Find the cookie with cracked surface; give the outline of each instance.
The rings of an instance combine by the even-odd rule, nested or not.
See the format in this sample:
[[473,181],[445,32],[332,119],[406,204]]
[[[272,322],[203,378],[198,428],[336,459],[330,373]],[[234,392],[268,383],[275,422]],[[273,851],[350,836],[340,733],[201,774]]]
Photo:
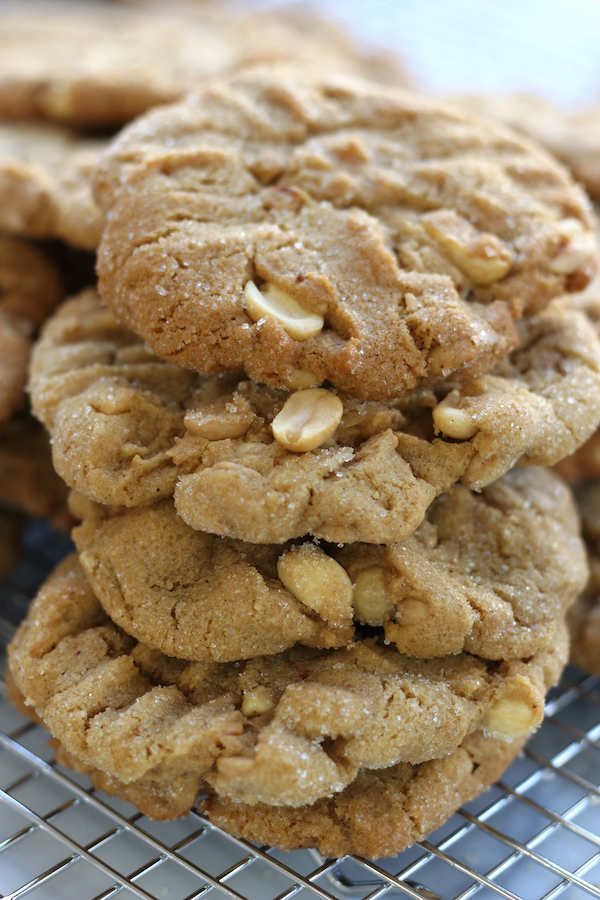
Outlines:
[[566,631],[559,630],[553,647],[528,659],[490,663],[466,653],[427,661],[404,656],[370,638],[340,650],[320,650],[299,646],[279,654],[236,663],[191,663],[171,658],[134,641],[108,619],[73,556],[60,565],[39,593],[9,649],[10,664],[17,688],[67,750],[83,761],[128,784],[141,780],[155,784],[176,783],[192,800],[205,780],[221,796],[254,804],[302,806],[343,791],[363,769],[382,769],[403,761],[414,764],[453,753],[467,735],[478,730],[501,740],[518,742],[542,722],[545,688],[557,680],[567,652]]
[[257,15],[241,15],[238,9],[197,8],[171,3],[167,12],[163,4],[138,9],[109,6],[97,3],[55,2],[32,3],[25,10],[19,2],[4,2],[0,11],[0,115],[5,119],[46,119],[78,127],[117,128],[154,105],[175,101],[212,74],[253,62],[295,59],[307,66],[329,67],[406,83],[406,75],[394,59],[382,60],[355,46],[336,28],[304,10],[302,28],[288,22],[289,16],[272,11]]
[[67,506],[68,488],[53,468],[49,438],[43,427],[29,414],[21,411],[0,426],[0,504],[29,515],[48,518],[53,526],[63,531],[70,531],[74,523]]
[[540,648],[552,646],[557,623],[585,585],[588,573],[585,549],[579,535],[579,519],[568,488],[553,473],[541,468],[515,470],[477,493],[458,485],[432,503],[421,526],[410,537],[389,546],[349,545],[332,553],[353,581],[354,621],[384,627],[386,640],[397,645],[400,652],[422,657],[440,656],[464,650],[489,659],[527,657]]
[[[362,771],[353,783],[330,799],[323,799],[310,806],[292,807],[240,803],[214,794],[200,801],[199,807],[215,825],[235,836],[268,844],[286,850],[314,847],[325,857],[339,857],[349,854],[378,858],[396,855],[439,827],[462,805],[475,798],[498,778],[520,751],[524,741],[508,743],[482,734],[480,730],[465,738],[460,747],[448,756],[416,765],[401,763],[387,769]],[[157,820],[172,819],[188,810],[190,802],[168,786],[144,782],[125,783],[82,762],[54,740],[56,760],[60,764],[90,777],[95,788],[135,804],[144,815]]]
[[554,295],[584,287],[595,269],[595,241],[588,199],[562,168],[541,150],[505,130],[463,116],[435,101],[341,76],[321,77],[276,68],[253,70],[224,81],[214,81],[182,104],[156,109],[122,131],[96,173],[94,195],[109,219],[99,251],[100,292],[116,313],[160,355],[188,368],[208,373],[243,368],[252,379],[285,388],[299,370],[362,399],[389,399],[444,380],[465,380],[487,371],[518,342],[513,319],[542,309]]
[[452,102],[469,112],[509,126],[537,141],[562,161],[569,169],[577,180],[583,183],[590,196],[600,200],[600,106],[596,103],[574,110],[561,109],[545,98],[536,95],[519,93],[510,95],[468,95],[451,98]]
[[[133,334],[121,326],[91,291],[67,302],[47,325],[34,353],[30,389],[34,411],[52,432],[54,465],[65,481],[98,502],[134,507],[174,493],[178,512],[193,528],[253,542],[278,543],[309,533],[334,542],[391,543],[413,532],[431,501],[460,478],[477,489],[498,478],[513,465],[553,463],[592,433],[600,416],[600,346],[586,319],[559,300],[519,325],[522,342],[500,369],[461,388],[418,392],[400,402],[359,402],[340,392],[344,412],[330,435],[316,428],[321,446],[302,452],[290,449],[288,433],[273,435],[274,418],[293,401],[288,393],[231,376],[199,376],[151,355]],[[308,391],[303,396],[322,401],[326,391]]]
[[[508,744],[477,731],[465,738],[460,747],[448,756],[416,765],[401,763],[391,768],[363,771],[352,784],[339,794],[299,808],[241,804],[215,794],[202,804],[211,822],[235,836],[266,843],[284,850],[315,846],[324,857],[339,857],[350,853],[371,858],[394,856],[440,827],[458,808],[476,797],[496,780],[518,754],[525,741],[521,740]],[[122,797],[117,788],[105,782],[98,785]],[[95,773],[91,773],[92,782],[96,783]],[[132,797],[134,804],[141,798]]]
[[525,318],[519,322],[519,345],[507,358],[499,362],[490,373],[452,389],[434,410],[433,417],[437,429],[449,437],[459,438],[472,433],[471,443],[474,453],[462,478],[463,484],[478,490],[514,466],[553,465],[583,446],[595,430],[600,408],[597,334],[584,310],[568,296],[554,300],[541,314]]
[[316,647],[338,647],[350,645],[354,637],[351,582],[344,570],[332,557],[309,542],[293,548],[245,543],[192,530],[178,515],[170,501],[131,510],[96,506],[84,514],[84,522],[72,532],[87,579],[110,618],[132,636],[170,656],[192,660],[225,662],[277,653],[298,642]]
[[0,236],[0,422],[4,421],[23,404],[32,340],[36,327],[41,324],[62,297],[62,291],[57,270],[41,252],[23,241],[7,237]]
[[102,225],[102,216],[92,197],[91,175],[108,140],[80,137],[60,127],[47,124],[0,123],[0,229],[6,233],[29,238],[60,239],[75,247],[93,251],[98,246]]
[[293,545],[254,545],[193,530],[182,521],[169,501],[133,510],[92,506],[82,512],[83,524],[72,533],[88,581],[110,618],[129,634],[168,655],[186,659],[226,661],[277,653],[297,642],[316,647],[339,647],[351,644],[355,622],[383,628],[386,640],[397,645],[399,652],[427,659],[465,651],[490,659],[525,658],[553,643],[558,622],[584,586],[589,573],[577,515],[568,488],[551,472],[537,468],[512,472],[477,494],[459,485],[433,502],[416,532],[403,540],[386,546],[357,543],[321,548],[309,542]]
[[471,448],[434,438],[428,397],[402,412],[400,405],[362,402],[318,391],[343,407],[343,415],[328,446],[318,446],[312,451],[296,452],[275,439],[270,426],[290,394],[234,377],[200,376],[153,356],[136,336],[119,324],[91,291],[66,303],[45,329],[32,362],[30,390],[35,413],[52,432],[54,465],[64,479],[84,494],[102,503],[135,506],[172,495],[181,480],[177,503],[195,528],[254,542],[279,543],[310,532],[332,541],[388,541],[415,530],[432,498],[452,485],[466,468]]

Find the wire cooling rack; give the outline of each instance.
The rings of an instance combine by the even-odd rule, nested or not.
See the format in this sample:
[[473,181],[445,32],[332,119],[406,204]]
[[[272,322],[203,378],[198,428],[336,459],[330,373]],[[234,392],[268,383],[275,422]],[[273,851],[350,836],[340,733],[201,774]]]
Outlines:
[[[150,822],[131,805],[94,790],[89,779],[55,765],[47,731],[22,717],[0,691],[0,896],[6,900],[27,896],[36,900],[107,900],[112,897],[175,900],[230,898],[234,900],[280,900],[410,898],[414,900],[490,900],[500,897],[510,900],[574,900],[600,894],[600,680],[571,669],[549,698],[545,723],[497,785],[464,808],[425,841],[392,859],[376,861],[355,857],[329,861],[313,851],[283,852],[229,837],[196,812],[173,823]],[[0,636],[5,644],[44,576],[71,547],[68,539],[49,530],[42,522],[32,522],[27,531],[20,565],[0,587]]]

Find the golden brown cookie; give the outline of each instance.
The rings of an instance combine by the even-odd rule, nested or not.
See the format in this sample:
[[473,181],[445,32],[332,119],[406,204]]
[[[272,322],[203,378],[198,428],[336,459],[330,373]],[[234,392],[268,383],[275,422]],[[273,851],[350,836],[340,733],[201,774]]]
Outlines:
[[600,484],[600,480],[596,478],[588,481],[582,481],[574,488],[581,518],[583,535],[587,546],[590,575],[585,590],[569,612],[568,621],[571,638],[571,662],[592,674],[600,674]]
[[[457,389],[417,392],[403,401],[367,402],[321,390],[293,395],[242,379],[239,373],[227,377],[199,376],[154,356],[101,305],[91,291],[67,302],[47,325],[33,357],[31,384],[32,407],[53,434],[53,459],[58,472],[70,485],[99,502],[134,507],[175,493],[176,508],[191,527],[252,542],[278,543],[309,533],[336,542],[394,543],[416,529],[432,499],[459,479],[479,489],[514,465],[553,463],[591,435],[600,417],[600,346],[586,319],[562,301],[554,301],[547,310],[520,323],[521,343],[500,368]],[[343,413],[338,425],[334,416],[324,423],[334,430],[317,431],[317,447],[300,452],[290,448],[286,432],[274,438],[274,417],[296,400],[342,401]]]
[[[391,768],[362,771],[353,783],[334,797],[301,807],[275,807],[262,804],[249,805],[213,795],[201,802],[200,807],[213,823],[233,835],[288,850],[315,846],[325,857],[339,857],[351,853],[372,858],[396,855],[440,826],[463,804],[473,799],[495,781],[518,754],[523,744],[522,740],[506,743],[477,731],[465,738],[460,747],[448,756],[416,765],[401,763]],[[95,788],[133,803],[146,815],[153,819],[171,819],[181,814],[181,796],[167,785],[142,781],[126,784],[111,776],[82,762],[54,740],[57,763],[90,776]]]
[[73,518],[66,506],[68,488],[54,470],[52,463],[50,443],[44,428],[31,416],[24,412],[14,416],[0,427],[0,504],[33,516],[47,517],[55,528],[68,532],[73,524]]
[[303,647],[241,663],[190,663],[169,658],[136,642],[111,623],[93,594],[75,557],[68,557],[45,583],[9,649],[10,664],[17,687],[69,753],[127,784],[138,781],[169,785],[191,804],[204,780],[221,796],[254,804],[302,806],[343,791],[363,769],[380,769],[402,762],[416,763],[450,754],[475,730],[505,741],[519,741],[542,721],[545,688],[557,679],[566,655],[566,633],[559,628],[552,648],[527,659],[489,663],[465,653],[426,661],[407,657],[368,638],[346,649],[322,651]]
[[61,298],[62,293],[57,270],[41,252],[24,242],[0,235],[0,422],[5,421],[23,402],[29,359],[34,331],[44,320]]
[[587,198],[546,154],[508,132],[461,115],[435,101],[340,76],[322,77],[275,68],[254,70],[225,81],[215,81],[183,103],[154,110],[121,132],[97,172],[95,196],[109,220],[99,252],[100,293],[121,319],[148,342],[159,355],[191,369],[208,373],[243,368],[253,379],[288,388],[298,377],[329,382],[361,399],[390,399],[427,384],[466,379],[487,371],[517,343],[514,318],[542,309],[553,296],[585,286],[595,267],[595,243]]
[[499,362],[492,371],[452,390],[433,412],[434,422],[443,433],[455,438],[475,432],[471,440],[474,454],[462,479],[463,483],[476,489],[488,484],[515,465],[553,465],[584,444],[593,431],[599,413],[597,335],[589,319],[569,297],[553,301],[543,313],[519,321],[520,344],[506,359]]
[[477,493],[460,486],[437,498],[428,509],[426,518],[414,534],[391,546],[349,545],[332,553],[337,561],[347,570],[354,587],[354,620],[384,627],[386,640],[397,645],[400,652],[422,657],[439,656],[464,650],[489,659],[527,657],[541,647],[551,646],[557,623],[585,585],[588,573],[585,549],[579,536],[579,520],[569,491],[559,478],[546,469],[517,469]]
[[452,102],[471,113],[505,124],[532,138],[544,146],[567,166],[578,181],[582,182],[591,196],[600,200],[600,105],[594,103],[585,108],[569,111],[561,109],[548,100],[540,96],[525,94],[503,95],[474,95],[452,97]]
[[176,100],[209,75],[252,62],[296,59],[305,65],[359,72],[403,84],[407,75],[393,57],[374,56],[356,47],[336,28],[306,10],[295,17],[275,11],[243,16],[234,6],[224,10],[222,3],[195,9],[178,3],[148,5],[138,9],[95,3],[29,1],[25,7],[15,0],[3,3],[0,12],[0,115],[6,119],[47,119],[80,127],[118,127],[152,106]]
[[[457,750],[445,757],[415,765],[402,763],[390,768],[362,771],[354,782],[338,795],[299,808],[277,807],[236,802],[214,794],[203,806],[212,822],[233,835],[288,850],[315,846],[325,858],[353,854],[373,858],[393,856],[420,840],[439,827],[462,805],[475,798],[496,780],[518,754],[525,741],[521,740],[508,744],[477,731],[465,738]],[[92,781],[109,792],[123,796],[115,785],[91,772]],[[132,796],[131,800],[137,804],[143,798]]]
[[297,642],[316,647],[338,647],[351,645],[353,637],[352,585],[345,571],[327,554],[308,541],[292,550],[278,545],[253,545],[192,530],[177,514],[169,500],[152,506],[132,510],[98,507],[85,511],[83,524],[74,530],[73,538],[80,553],[80,560],[91,587],[112,620],[131,635],[167,655],[186,659],[225,662],[281,652]]
[[[593,479],[600,477],[600,432],[596,431],[573,453],[558,462],[555,467],[559,474],[570,482]],[[597,276],[587,290],[579,294],[573,295],[572,302],[574,306],[585,313],[588,319],[592,322],[597,334],[600,335],[600,282]]]
[[107,143],[106,139],[83,138],[53,125],[2,123],[0,127],[0,229],[10,234],[32,238],[58,238],[75,247],[94,250],[99,242],[102,224],[100,213],[92,197],[91,176],[94,167]]
[[584,586],[588,575],[585,550],[579,536],[579,521],[569,492],[557,476],[544,469],[516,470],[477,494],[457,486],[433,502],[416,533],[390,546],[359,544],[320,547],[307,541],[293,545],[256,545],[194,531],[182,521],[169,501],[134,510],[94,507],[81,511],[84,522],[73,534],[87,579],[111,619],[133,637],[173,657],[224,662],[283,651],[297,641],[309,646],[336,647],[351,645],[355,622],[384,628],[385,639],[410,656],[439,657],[464,650],[490,659],[523,658],[551,645],[560,619]]

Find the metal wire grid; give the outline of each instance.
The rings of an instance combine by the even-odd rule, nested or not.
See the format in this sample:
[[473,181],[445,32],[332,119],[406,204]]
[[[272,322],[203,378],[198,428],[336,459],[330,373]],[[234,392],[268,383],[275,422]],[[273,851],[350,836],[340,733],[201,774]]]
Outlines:
[[[25,896],[45,900],[107,900],[113,896],[159,900],[194,900],[201,897],[226,897],[235,900],[265,900],[357,898],[372,900],[410,896],[414,900],[486,900],[501,897],[511,900],[572,900],[591,895],[600,898],[600,680],[572,670],[549,698],[546,722],[497,785],[458,813],[429,839],[392,859],[376,861],[349,857],[342,861],[322,859],[315,851],[282,852],[229,837],[196,812],[177,822],[155,823],[142,816],[133,806],[93,790],[89,779],[56,766],[46,730],[21,717],[0,691],[0,897],[10,900]],[[38,585],[55,562],[69,550],[69,541],[35,521],[28,530],[21,564],[0,587],[0,637],[6,642]]]

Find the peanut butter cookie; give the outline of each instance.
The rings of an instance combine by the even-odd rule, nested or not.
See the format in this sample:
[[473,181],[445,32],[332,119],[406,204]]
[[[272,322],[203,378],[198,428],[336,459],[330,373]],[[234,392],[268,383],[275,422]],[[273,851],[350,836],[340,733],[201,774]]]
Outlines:
[[206,4],[193,10],[189,4],[144,4],[142,9],[96,3],[29,1],[26,6],[14,0],[0,7],[0,116],[6,119],[47,119],[77,127],[116,128],[155,105],[176,100],[209,75],[248,63],[294,59],[307,66],[321,66],[382,78],[399,84],[406,83],[407,75],[393,56],[373,55],[356,46],[335,27],[306,10],[291,21],[289,14],[272,11],[256,15],[242,15],[233,5],[223,11],[224,4]]
[[499,95],[475,95],[452,98],[452,102],[472,113],[509,126],[537,141],[562,161],[569,169],[577,181],[582,182],[590,196],[600,200],[600,106],[597,102],[576,110],[561,109],[543,97],[527,94]]
[[[340,857],[350,853],[371,858],[392,856],[404,850],[440,826],[462,805],[473,799],[493,783],[520,752],[524,740],[507,743],[477,731],[465,738],[460,747],[448,756],[416,765],[401,763],[389,768],[362,771],[352,784],[335,796],[307,806],[293,807],[241,803],[213,794],[198,805],[213,823],[233,835],[288,850],[315,846],[324,857]],[[141,781],[125,784],[114,777],[84,763],[66,750],[58,741],[53,741],[57,762],[80,773],[89,775],[95,788],[133,803],[146,815],[153,819],[172,819],[187,810],[186,800],[170,785]]]
[[41,324],[61,298],[61,288],[58,274],[54,266],[35,248],[22,241],[0,236],[0,422],[5,421],[24,401],[24,393],[33,335],[37,326]]
[[[284,807],[240,803],[212,794],[200,800],[196,808],[205,812],[215,824],[234,835],[289,850],[305,847],[316,847],[325,857],[337,857],[352,853],[372,858],[391,856],[407,848],[441,825],[462,805],[473,799],[493,783],[521,750],[524,739],[509,743],[476,731],[464,739],[460,747],[448,756],[416,765],[401,763],[386,769],[361,771],[352,784],[331,799],[321,800],[310,806]],[[136,804],[142,813],[153,819],[168,820],[187,812],[191,801],[173,786],[141,779],[127,784],[83,762],[54,738],[53,743],[57,763],[90,777],[95,788]],[[8,696],[22,713],[39,722],[31,707],[25,705],[24,697],[14,684],[11,672],[7,667],[5,678]]]
[[[561,476],[571,482],[594,479],[600,477],[600,432],[595,430],[594,434],[573,453],[559,462],[555,467]],[[573,296],[572,301],[575,306],[586,314],[587,318],[593,323],[596,333],[600,335],[600,282],[597,276],[587,290]]]
[[600,480],[596,478],[589,481],[582,481],[575,488],[582,524],[582,528],[587,547],[590,572],[589,580],[581,596],[569,611],[568,622],[571,635],[571,661],[582,669],[592,674],[600,674]]
[[478,489],[503,475],[512,465],[551,464],[572,451],[593,432],[600,418],[600,345],[588,320],[562,300],[520,323],[519,347],[491,373],[461,386],[418,391],[403,400],[387,402],[358,401],[343,393],[313,388],[291,394],[232,376],[199,376],[156,357],[101,304],[92,290],[67,302],[47,324],[32,363],[31,394],[34,410],[53,435],[53,461],[62,478],[86,496],[106,504],[137,506],[174,494],[177,511],[193,528],[252,542],[278,543],[310,533],[333,542],[393,543],[415,530],[432,500],[459,479]]
[[166,359],[207,374],[243,368],[252,379],[288,389],[299,378],[328,382],[360,399],[393,399],[423,385],[470,378],[487,371],[518,342],[514,319],[541,310],[554,295],[584,287],[595,268],[595,241],[589,204],[583,193],[545,153],[508,132],[463,116],[434,101],[341,76],[322,77],[274,68],[253,70],[225,81],[214,81],[181,104],[155,110],[123,130],[102,162],[95,180],[95,197],[109,219],[99,252],[100,293],[120,318]]
[[414,534],[391,546],[349,545],[332,553],[353,581],[354,621],[384,627],[386,640],[397,645],[400,652],[423,657],[438,656],[463,650],[491,659],[526,657],[552,642],[557,622],[582,590],[588,577],[585,549],[579,535],[578,516],[567,487],[548,470],[532,468],[512,471],[477,494],[459,485],[435,500],[427,511],[426,519]]
[[182,521],[169,501],[133,510],[92,507],[83,512],[84,522],[73,534],[87,579],[111,619],[133,637],[171,656],[196,660],[230,661],[283,651],[297,641],[309,646],[339,647],[351,644],[356,622],[384,628],[386,640],[397,645],[400,652],[419,657],[439,657],[464,650],[490,659],[523,658],[552,643],[558,621],[585,585],[588,573],[585,550],[579,536],[579,522],[569,491],[552,472],[535,469],[514,471],[477,494],[458,486],[434,501],[415,534],[388,546],[354,543],[341,548],[304,543],[284,546],[243,543],[193,530]]
[[32,238],[58,238],[73,246],[94,251],[99,243],[102,224],[100,212],[92,197],[91,174],[108,139],[83,138],[53,125],[2,123],[0,127],[0,230],[10,234]]
[[375,639],[365,639],[345,649],[324,651],[303,647],[241,663],[192,663],[168,658],[129,637],[108,619],[73,556],[64,561],[43,587],[9,649],[11,671],[18,689],[70,754],[128,785],[139,780],[178,791],[182,814],[206,780],[221,797],[243,802],[302,807],[343,791],[362,770],[383,769],[401,762],[419,763],[451,754],[474,731],[516,744],[542,722],[545,688],[557,679],[566,655],[566,633],[559,626],[552,648],[527,659],[489,663],[465,653],[426,661],[400,655],[396,649],[379,645]]

